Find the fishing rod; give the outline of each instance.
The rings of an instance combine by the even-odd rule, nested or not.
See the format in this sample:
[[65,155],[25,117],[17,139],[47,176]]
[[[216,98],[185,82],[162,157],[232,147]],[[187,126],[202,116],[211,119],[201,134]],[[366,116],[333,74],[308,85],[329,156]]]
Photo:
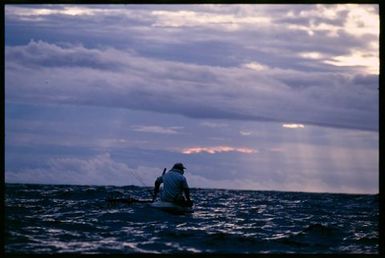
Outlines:
[[[132,171],[129,171],[133,173],[131,174],[135,176],[134,177],[142,184],[142,186],[146,187],[146,186],[140,177],[137,175]],[[151,190],[147,189],[146,189],[150,194],[152,198],[154,198],[154,194]],[[162,171],[162,176],[164,175],[167,169],[168,168],[164,168],[163,173]]]
[[[155,195],[150,189],[146,189],[150,194],[152,198],[151,200],[141,200],[134,198],[130,197],[130,196],[126,198],[117,198],[112,195],[114,194],[109,194],[106,199],[109,203],[110,204],[125,203],[123,204],[142,203],[152,203],[154,199]],[[147,187],[146,186],[141,178],[132,171],[130,170],[128,171],[141,183],[143,187]],[[165,167],[162,174],[162,177],[165,173],[167,169]]]

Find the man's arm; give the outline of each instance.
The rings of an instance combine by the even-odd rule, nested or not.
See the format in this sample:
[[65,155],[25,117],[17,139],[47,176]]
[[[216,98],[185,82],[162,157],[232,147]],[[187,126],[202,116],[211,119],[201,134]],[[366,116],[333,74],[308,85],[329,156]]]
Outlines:
[[191,201],[190,196],[190,192],[188,186],[184,188],[184,193],[187,200],[187,201]]
[[160,185],[163,181],[162,177],[158,177],[155,182],[154,191],[153,200],[154,202],[156,198],[158,193],[159,193],[159,191]]
[[184,196],[185,196],[187,201],[190,202],[191,202],[190,195],[190,188],[188,186],[186,178],[184,178],[182,182],[183,182],[182,184]]
[[193,206],[193,202],[190,198],[190,191],[188,187],[188,185],[185,189],[184,187],[184,192],[186,199],[185,205],[188,207],[192,207]]

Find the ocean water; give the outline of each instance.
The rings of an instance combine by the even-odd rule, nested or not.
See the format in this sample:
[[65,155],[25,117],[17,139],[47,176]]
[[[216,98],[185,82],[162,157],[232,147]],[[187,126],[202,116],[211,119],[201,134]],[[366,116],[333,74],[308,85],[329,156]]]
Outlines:
[[131,196],[140,199],[150,199],[149,188],[130,186],[123,187],[101,186],[45,185],[5,184],[5,241],[4,249],[6,254],[30,253],[34,254],[69,253],[91,254],[140,253],[280,253],[354,253],[367,254],[378,253],[379,243],[379,220],[378,195],[323,194],[263,191],[248,191],[205,189],[192,189],[191,194],[194,201],[194,213],[187,215],[173,215],[151,207],[146,203],[126,204],[111,204],[104,199],[112,193],[119,197]]

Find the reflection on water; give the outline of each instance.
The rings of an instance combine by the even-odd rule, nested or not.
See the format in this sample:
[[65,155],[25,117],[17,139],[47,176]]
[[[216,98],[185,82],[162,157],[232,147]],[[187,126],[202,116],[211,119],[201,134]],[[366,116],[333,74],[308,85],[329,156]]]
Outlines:
[[5,253],[186,253],[210,253],[378,253],[378,196],[368,195],[311,194],[303,193],[193,189],[191,193],[195,202],[195,213],[181,216],[173,215],[152,208],[146,204],[124,205],[126,204],[108,205],[105,200],[108,193],[116,192],[123,196],[149,199],[147,189],[136,187],[97,187],[75,186],[33,185],[19,185],[7,184],[5,192],[6,204],[5,217],[6,221],[5,244]]

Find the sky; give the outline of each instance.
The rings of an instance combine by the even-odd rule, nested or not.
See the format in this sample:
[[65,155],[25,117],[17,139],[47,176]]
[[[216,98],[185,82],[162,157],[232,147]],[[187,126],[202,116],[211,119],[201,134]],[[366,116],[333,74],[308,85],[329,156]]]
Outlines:
[[185,174],[190,187],[205,188],[375,194],[379,190],[379,5],[350,4],[264,5],[57,5],[5,5],[5,183],[19,183],[152,186],[165,167],[170,169],[174,163],[183,162],[187,168]]

